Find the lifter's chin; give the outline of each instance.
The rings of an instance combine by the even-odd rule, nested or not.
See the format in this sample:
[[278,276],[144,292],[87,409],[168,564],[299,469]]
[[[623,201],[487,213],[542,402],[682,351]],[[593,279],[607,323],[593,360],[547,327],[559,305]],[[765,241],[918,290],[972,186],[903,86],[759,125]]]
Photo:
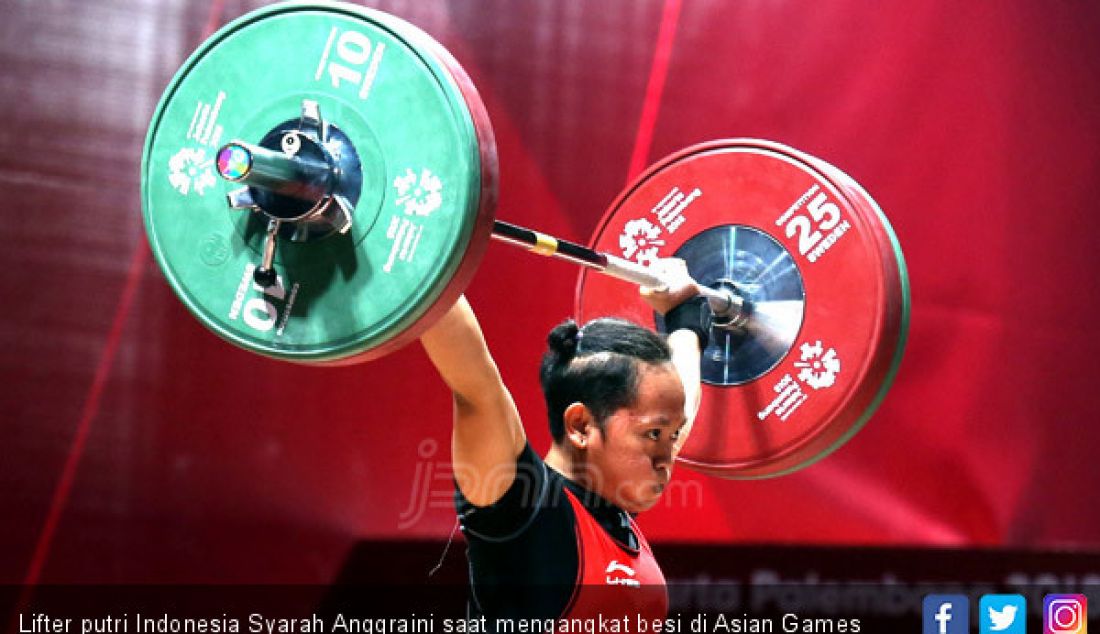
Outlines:
[[639,486],[629,500],[624,500],[621,505],[623,509],[631,513],[639,513],[648,510],[657,504],[664,490],[665,485],[656,483]]

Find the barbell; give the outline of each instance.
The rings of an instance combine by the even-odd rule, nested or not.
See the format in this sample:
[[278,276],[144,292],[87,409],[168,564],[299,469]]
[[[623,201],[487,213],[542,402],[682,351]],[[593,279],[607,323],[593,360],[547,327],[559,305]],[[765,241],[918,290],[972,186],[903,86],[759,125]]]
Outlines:
[[824,161],[775,142],[726,138],[690,147],[653,164],[613,201],[588,246],[494,219],[499,169],[491,124],[475,87],[456,60],[432,38],[407,22],[375,10],[334,2],[291,2],[259,9],[228,24],[199,46],[172,79],[153,114],[142,161],[143,216],[153,253],[173,291],[204,325],[234,345],[271,358],[321,366],[361,362],[383,356],[416,338],[457,300],[474,273],[491,238],[582,265],[576,292],[577,318],[619,315],[664,330],[664,322],[641,301],[633,285],[659,286],[665,283],[650,264],[662,257],[681,257],[703,289],[714,318],[711,341],[701,355],[705,397],[691,437],[679,456],[684,465],[731,479],[772,476],[803,468],[837,448],[860,429],[889,389],[903,352],[909,309],[908,281],[901,249],[886,217],[857,182]]

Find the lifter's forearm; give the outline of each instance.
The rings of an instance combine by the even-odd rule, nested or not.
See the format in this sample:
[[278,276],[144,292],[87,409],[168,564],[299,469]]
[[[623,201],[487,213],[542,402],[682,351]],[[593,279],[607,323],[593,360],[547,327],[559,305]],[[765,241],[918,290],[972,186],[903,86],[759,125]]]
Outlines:
[[503,384],[495,363],[490,355],[478,322],[466,298],[462,296],[442,318],[421,336],[421,341],[430,359],[444,381],[456,396],[467,401],[476,401],[479,396],[488,394]]
[[674,453],[679,453],[690,434],[693,423],[701,402],[701,370],[700,366],[701,354],[698,336],[691,330],[682,329],[669,333],[668,342],[672,352],[672,361],[681,379],[685,393],[685,415],[687,421],[681,430],[674,447]]

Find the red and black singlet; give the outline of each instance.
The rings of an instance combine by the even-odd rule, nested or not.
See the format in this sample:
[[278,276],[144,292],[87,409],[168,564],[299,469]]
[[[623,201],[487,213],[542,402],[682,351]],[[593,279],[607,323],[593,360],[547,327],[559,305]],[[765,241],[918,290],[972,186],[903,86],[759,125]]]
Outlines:
[[629,616],[656,619],[666,617],[668,602],[665,581],[650,548],[630,514],[549,468],[528,445],[517,460],[517,477],[507,492],[490,507],[474,507],[456,491],[456,506],[468,547],[473,611],[495,618],[576,618]]
[[572,598],[562,617],[569,618],[595,618],[601,615],[613,617],[624,615],[632,619],[639,616],[650,621],[665,618],[668,610],[668,598],[664,577],[647,542],[632,519],[627,516],[638,541],[638,548],[630,548],[612,537],[587,510],[573,493],[566,489],[565,493],[573,508],[576,521],[576,533],[579,556],[579,580]]

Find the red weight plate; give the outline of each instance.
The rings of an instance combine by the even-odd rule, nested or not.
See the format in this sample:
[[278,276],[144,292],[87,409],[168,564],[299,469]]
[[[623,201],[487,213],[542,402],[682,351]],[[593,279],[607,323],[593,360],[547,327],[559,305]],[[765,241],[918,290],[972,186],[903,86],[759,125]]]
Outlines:
[[[805,467],[839,447],[861,428],[885,394],[900,361],[908,319],[908,287],[902,255],[886,219],[870,197],[853,180],[825,162],[774,142],[741,139],[711,142],[686,149],[655,164],[630,185],[610,207],[593,237],[592,247],[643,263],[655,257],[683,257],[696,280],[711,286],[726,286],[745,296],[752,308],[745,331],[712,330],[711,343],[703,353],[704,396],[692,435],[678,458],[685,466],[725,478],[773,477]],[[664,326],[630,285],[584,269],[578,282],[576,302],[579,321],[612,314],[660,328]]]

